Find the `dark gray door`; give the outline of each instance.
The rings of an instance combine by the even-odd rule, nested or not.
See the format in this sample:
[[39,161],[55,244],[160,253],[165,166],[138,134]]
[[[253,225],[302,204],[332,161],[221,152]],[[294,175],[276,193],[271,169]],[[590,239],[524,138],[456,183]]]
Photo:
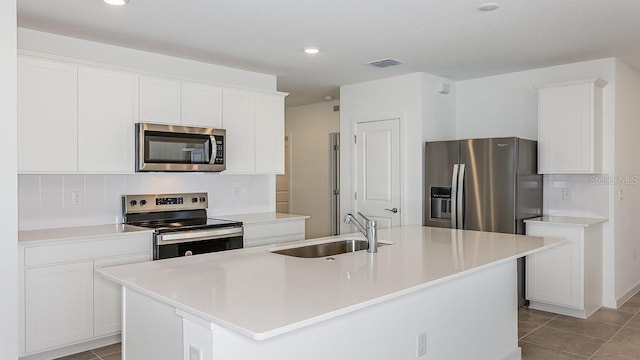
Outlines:
[[423,215],[424,219],[423,224],[427,226],[444,227],[451,227],[451,212],[452,206],[451,201],[452,181],[452,177],[454,166],[458,163],[459,147],[459,141],[449,141],[427,142],[425,145],[425,188],[424,195],[425,197]]
[[517,147],[516,138],[496,138],[492,139],[475,139],[460,141],[460,168],[464,164],[463,203],[463,229],[509,233],[515,233],[515,194]]

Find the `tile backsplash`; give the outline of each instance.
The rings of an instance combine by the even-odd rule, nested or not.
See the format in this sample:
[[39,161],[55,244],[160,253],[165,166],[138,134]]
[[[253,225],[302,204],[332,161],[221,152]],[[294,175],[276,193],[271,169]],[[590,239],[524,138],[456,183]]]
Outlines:
[[209,196],[209,216],[217,215],[274,211],[273,195],[274,189],[273,175],[229,175],[200,173],[176,174],[148,173],[148,174],[112,175],[19,175],[19,230],[27,230],[118,223],[122,221],[122,195],[127,194],[191,192],[207,192]]
[[587,217],[609,218],[609,197],[610,185],[597,181],[597,175],[544,175],[544,198],[543,211],[545,215],[560,216]]

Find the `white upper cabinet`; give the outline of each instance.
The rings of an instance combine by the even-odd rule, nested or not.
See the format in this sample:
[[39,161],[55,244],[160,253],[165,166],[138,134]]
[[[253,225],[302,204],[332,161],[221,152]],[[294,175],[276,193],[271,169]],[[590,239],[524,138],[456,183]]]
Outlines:
[[602,89],[607,83],[599,79],[582,80],[537,86],[538,94],[538,172],[544,174],[589,174],[602,172]]
[[140,76],[139,111],[139,122],[157,123],[190,126],[214,128],[221,128],[222,119],[222,88],[208,84],[184,81],[154,76]]
[[222,128],[222,88],[206,84],[187,82],[182,82],[182,112],[181,121],[182,125],[213,128]]
[[255,93],[248,91],[233,89],[225,89],[223,93],[223,126],[226,130],[226,172],[233,173],[251,173],[255,172],[255,97]]
[[181,81],[155,76],[140,76],[139,83],[139,122],[170,124],[180,124],[181,114]]
[[284,94],[266,94],[234,89],[223,89],[223,126],[226,130],[226,158],[227,162],[226,173],[284,173]]
[[63,173],[133,173],[135,158],[135,123],[141,122],[227,129],[226,150],[227,173],[283,173],[284,166],[284,93],[270,93],[221,87],[204,83],[149,75],[71,60],[65,61],[38,56],[20,54],[18,64],[18,143],[19,173],[30,174]]
[[80,67],[78,73],[78,109],[79,113],[78,128],[78,164],[80,172],[99,172],[132,173],[134,169],[134,123],[136,115],[137,75],[126,72],[90,67]]
[[262,94],[256,94],[255,143],[256,150],[255,161],[255,169],[257,173],[276,173],[280,174],[284,173],[284,97],[280,95]]
[[18,153],[19,173],[77,172],[77,66],[59,62],[28,57],[18,56]]

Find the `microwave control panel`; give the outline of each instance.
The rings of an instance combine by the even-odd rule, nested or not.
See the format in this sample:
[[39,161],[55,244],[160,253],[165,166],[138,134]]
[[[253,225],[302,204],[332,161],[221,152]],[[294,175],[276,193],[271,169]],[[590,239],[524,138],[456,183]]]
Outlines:
[[222,136],[215,136],[216,135],[212,136],[212,138],[215,142],[215,155],[213,163],[216,164],[224,164],[224,150],[225,146],[224,141],[224,137]]

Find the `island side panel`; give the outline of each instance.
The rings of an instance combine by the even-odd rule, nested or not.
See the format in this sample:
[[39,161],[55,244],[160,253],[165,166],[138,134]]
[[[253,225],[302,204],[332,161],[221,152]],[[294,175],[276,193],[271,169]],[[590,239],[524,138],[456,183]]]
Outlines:
[[182,359],[183,355],[182,345],[183,339],[182,318],[177,316],[174,308],[123,286],[123,321],[122,360],[140,360],[144,359],[163,360],[171,360]]
[[210,336],[213,341],[213,352],[206,351],[203,360],[285,360],[366,359],[371,360],[406,359],[417,359],[417,335],[427,333],[427,355],[419,358],[428,360],[451,359],[497,360],[518,360],[522,356],[517,344],[517,317],[516,262],[512,260],[410,294],[262,341],[256,341],[216,325],[202,326],[201,322],[189,324],[191,330],[184,340],[185,348],[191,345],[195,348],[202,347],[202,336]]

